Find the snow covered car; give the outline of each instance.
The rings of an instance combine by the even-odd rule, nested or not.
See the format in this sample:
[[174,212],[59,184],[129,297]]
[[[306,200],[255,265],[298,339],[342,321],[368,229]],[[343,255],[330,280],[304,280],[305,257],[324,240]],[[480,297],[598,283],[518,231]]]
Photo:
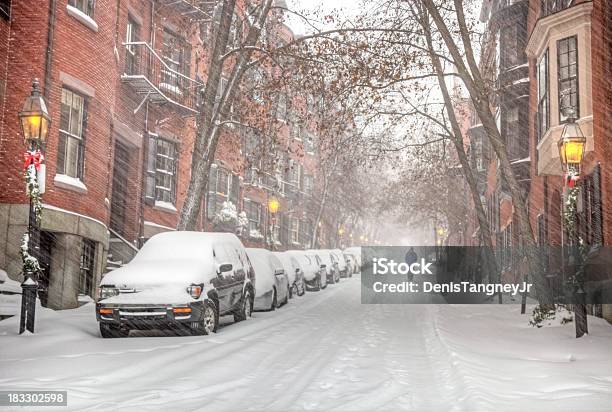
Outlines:
[[327,249],[321,249],[312,251],[321,259],[321,263],[326,266],[325,267],[327,278],[327,283],[335,283],[339,282],[340,278],[337,260],[331,251]]
[[99,298],[96,307],[96,314],[102,337],[107,338],[128,336],[130,329],[188,329],[194,334],[208,334],[217,330],[220,315],[233,315],[236,322],[244,320],[251,315],[255,293],[254,284],[254,273],[242,243],[233,233],[166,232],[151,237],[128,264],[105,275],[101,280]]
[[290,287],[290,298],[304,295],[305,291],[304,274],[296,258],[288,252],[273,252],[273,255],[277,257],[280,260],[287,275]]
[[349,275],[349,270],[347,262],[345,259],[343,252],[339,249],[335,249],[331,250],[331,252],[336,258],[340,277],[348,277]]
[[343,253],[344,258],[347,264],[348,277],[352,277],[353,274],[356,273],[356,263],[355,259],[353,255],[347,253]]
[[345,248],[344,253],[347,254],[351,255],[354,259],[355,263],[354,273],[359,273],[361,270],[361,264],[362,266],[361,257],[361,248],[359,247],[350,247],[346,249]]
[[325,269],[322,265],[321,259],[312,251],[293,250],[288,252],[289,253],[296,257],[297,260],[303,273],[305,284],[307,290],[318,291],[327,287],[327,278]]
[[254,305],[254,310],[273,310],[288,302],[290,292],[289,291],[290,287],[288,277],[280,260],[269,251],[265,249],[257,248],[247,248],[246,252],[253,266],[255,274],[255,288],[256,292],[255,296]]

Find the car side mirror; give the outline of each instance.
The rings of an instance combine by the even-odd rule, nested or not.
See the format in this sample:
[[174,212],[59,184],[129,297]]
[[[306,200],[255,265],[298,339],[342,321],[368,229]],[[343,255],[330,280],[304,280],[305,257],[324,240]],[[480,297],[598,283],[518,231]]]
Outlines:
[[233,265],[230,263],[225,263],[220,265],[219,266],[217,272],[219,275],[226,272],[230,272],[233,268]]

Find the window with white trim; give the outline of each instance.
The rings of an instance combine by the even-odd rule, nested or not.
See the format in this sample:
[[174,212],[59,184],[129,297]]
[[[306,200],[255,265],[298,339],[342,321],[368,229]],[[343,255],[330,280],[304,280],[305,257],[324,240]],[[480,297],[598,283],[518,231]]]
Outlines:
[[299,242],[299,223],[300,225],[299,219],[295,218],[291,217],[293,218],[290,218],[289,227],[289,239],[291,243],[298,244]]
[[540,140],[546,132],[550,126],[550,120],[549,81],[549,70],[548,66],[549,60],[549,50],[547,49],[542,56],[537,64],[537,95],[538,101],[537,124],[538,140]]
[[572,107],[575,111],[577,119],[579,116],[578,89],[578,61],[577,36],[574,36],[562,39],[557,42],[558,68],[558,77],[559,115],[560,123],[567,120],[563,110],[567,106]]
[[308,174],[304,174],[303,177],[303,191],[308,194],[312,194],[314,189],[314,179],[313,175]]
[[156,138],[156,145],[155,182],[155,200],[172,204],[175,204],[176,180],[176,166],[177,156],[176,143],[159,138]]
[[86,125],[86,100],[84,96],[62,87],[60,125],[57,173],[80,179],[83,177],[84,150],[84,137]]
[[256,231],[261,231],[261,226],[262,206],[260,203],[244,198],[244,210],[246,214],[249,221],[249,233]]

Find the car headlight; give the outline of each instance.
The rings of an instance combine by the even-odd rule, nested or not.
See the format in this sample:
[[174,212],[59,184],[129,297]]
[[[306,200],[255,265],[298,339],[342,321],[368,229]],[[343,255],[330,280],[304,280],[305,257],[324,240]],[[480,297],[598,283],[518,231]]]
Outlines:
[[110,297],[119,295],[120,292],[119,289],[114,286],[108,286],[104,285],[100,287],[99,294],[99,300],[103,300]]
[[193,299],[199,299],[204,289],[203,284],[193,284],[186,288],[187,291]]

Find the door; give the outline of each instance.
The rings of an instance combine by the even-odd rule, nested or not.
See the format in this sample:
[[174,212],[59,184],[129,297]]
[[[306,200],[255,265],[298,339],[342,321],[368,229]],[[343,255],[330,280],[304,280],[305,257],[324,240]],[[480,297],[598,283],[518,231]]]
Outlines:
[[110,227],[121,236],[125,235],[126,214],[128,201],[128,182],[130,158],[130,153],[128,148],[119,141],[115,141],[115,151],[112,183],[111,206],[111,214]]
[[[230,272],[219,273],[217,271],[216,276],[211,281],[217,292],[219,303],[219,307],[218,309],[220,314],[226,313],[231,307],[231,301],[234,267]],[[222,244],[214,245],[213,252],[214,260],[218,266],[219,265],[229,263],[234,264],[229,257],[227,249]]]

